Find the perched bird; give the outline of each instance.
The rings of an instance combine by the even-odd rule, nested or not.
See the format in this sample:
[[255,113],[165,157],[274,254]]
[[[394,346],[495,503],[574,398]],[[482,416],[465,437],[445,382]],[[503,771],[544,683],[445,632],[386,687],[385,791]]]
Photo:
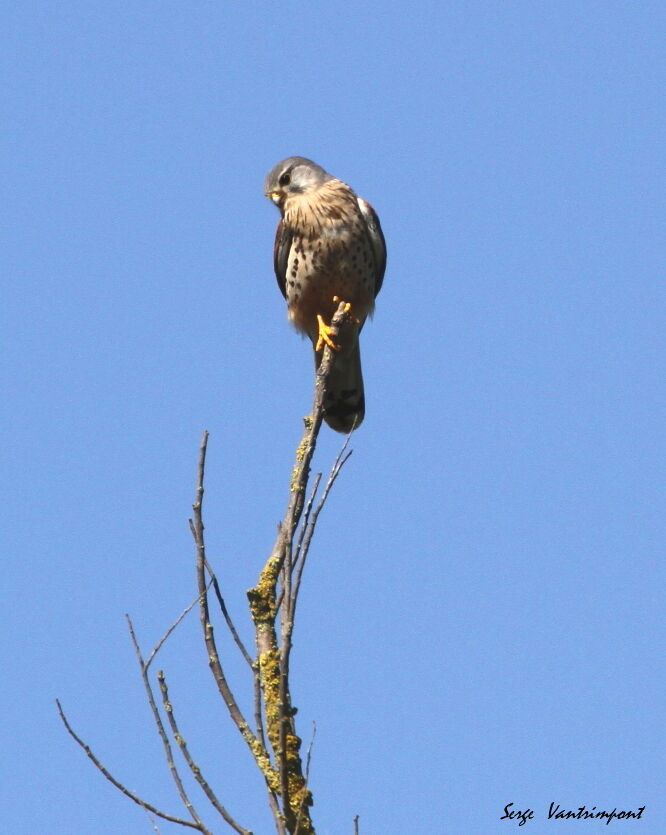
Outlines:
[[[280,208],[281,218],[277,228],[274,249],[274,267],[279,287],[287,302],[288,316],[293,325],[311,339],[315,353],[315,366],[319,367],[326,344],[336,351],[336,360],[325,391],[324,419],[332,429],[346,433],[359,426],[363,419],[365,407],[359,345],[359,334],[368,315],[372,314],[376,297],[382,285],[386,261],[386,247],[379,220],[373,208],[345,183],[331,175],[310,159],[294,156],[283,160],[273,167],[264,180],[264,194]],[[353,319],[349,325],[341,328],[337,344],[331,337],[329,325],[340,301],[348,302]]]

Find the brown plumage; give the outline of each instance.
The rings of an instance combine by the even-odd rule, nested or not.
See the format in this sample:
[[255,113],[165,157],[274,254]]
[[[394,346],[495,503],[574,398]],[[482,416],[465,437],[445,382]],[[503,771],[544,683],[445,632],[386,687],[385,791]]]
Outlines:
[[341,330],[335,364],[328,383],[325,402],[325,420],[335,431],[348,432],[359,426],[363,419],[365,406],[358,337],[366,317],[372,313],[376,296],[382,284],[386,260],[386,248],[378,218],[371,206],[343,182],[333,177],[313,162],[301,157],[290,157],[277,164],[267,175],[264,187],[266,195],[278,205],[282,216],[277,228],[274,252],[274,265],[279,287],[287,302],[289,319],[297,329],[310,337],[315,348],[315,361],[317,368],[322,358],[319,315],[328,324],[337,308],[336,297],[350,303],[355,323]]

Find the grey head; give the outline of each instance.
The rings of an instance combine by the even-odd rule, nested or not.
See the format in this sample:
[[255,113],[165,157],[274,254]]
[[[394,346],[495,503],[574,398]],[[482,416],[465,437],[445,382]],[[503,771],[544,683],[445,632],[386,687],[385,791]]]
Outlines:
[[298,156],[293,156],[284,159],[275,165],[266,176],[264,183],[264,194],[280,207],[286,198],[298,194],[304,194],[314,191],[324,183],[334,178],[321,167],[314,162],[306,158]]

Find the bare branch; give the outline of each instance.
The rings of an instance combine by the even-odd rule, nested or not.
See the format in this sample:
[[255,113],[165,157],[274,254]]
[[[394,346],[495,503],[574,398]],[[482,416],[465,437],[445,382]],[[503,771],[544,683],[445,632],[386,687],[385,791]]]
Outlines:
[[84,751],[88,757],[108,781],[112,783],[115,787],[141,807],[165,820],[211,835],[202,825],[188,821],[166,813],[145,801],[128,789],[107,770],[86,743],[74,732],[65,715],[59,700],[56,699],[57,708],[61,719],[67,731],[70,735]]
[[[306,420],[306,430],[297,450],[296,461],[292,474],[290,498],[282,527],[282,534],[288,537],[286,541],[291,542],[303,509],[304,495],[309,475],[311,461],[315,450],[317,437],[323,420],[324,402],[327,381],[335,362],[335,352],[326,346],[316,376],[314,401],[311,414]],[[331,335],[335,338],[338,334],[340,327],[350,319],[345,309],[345,304],[341,302],[331,321]]]
[[[308,785],[312,751],[316,734],[316,724],[314,721],[312,734],[306,755],[305,773],[304,776],[306,785]],[[303,807],[298,811],[298,815],[296,819],[295,831],[295,835],[299,835],[298,834]]]
[[[146,673],[153,660],[165,642],[184,618],[199,601],[199,596],[196,597],[183,611],[158,641],[149,655],[147,660],[145,663]],[[125,617],[129,619],[129,615]]]
[[201,831],[208,833],[189,798],[183,784],[174,761],[171,746],[162,721],[154,696],[147,672],[148,668],[144,662],[138,642],[136,638],[131,618],[126,613],[126,618],[130,635],[135,651],[140,670],[141,676],[156,727],[163,745],[164,752],[168,767],[182,801],[186,808]]
[[185,740],[180,733],[174,716],[173,707],[168,698],[168,689],[163,670],[157,672],[158,681],[162,695],[162,703],[168,719],[174,739],[178,745],[184,758],[192,773],[213,806],[230,826],[241,835],[252,835],[252,832],[239,825],[220,802],[208,783],[203,776],[199,768],[192,759]]
[[304,521],[302,535],[299,539],[299,546],[296,554],[295,565],[295,577],[290,605],[290,621],[293,626],[296,605],[304,566],[319,515],[327,499],[331,489],[341,469],[352,454],[352,450],[346,452],[351,436],[349,432],[331,468],[325,487],[315,510],[308,515],[308,519]]
[[308,524],[313,506],[322,477],[322,473],[316,473],[314,477],[313,484],[309,498],[306,505],[305,510],[300,528],[295,550],[296,556],[294,560],[294,568],[301,553],[302,546],[305,533],[308,528]]
[[[253,662],[253,691],[254,713],[256,732],[258,737],[265,749],[266,744],[264,732],[264,726],[262,712],[262,694],[258,664]],[[267,782],[266,786],[269,805],[274,818],[278,835],[286,835],[285,824],[279,808],[276,794]]]
[[[210,670],[231,718],[248,747],[265,780],[269,802],[278,835],[316,835],[309,810],[313,800],[308,784],[315,729],[306,753],[305,768],[300,754],[301,739],[297,736],[289,683],[289,666],[295,613],[304,567],[317,520],[338,475],[348,456],[349,435],[335,460],[318,502],[322,473],[316,474],[306,503],[305,499],[312,460],[323,418],[326,384],[336,359],[335,352],[326,345],[317,371],[311,415],[305,418],[305,430],[296,451],[286,512],[279,526],[275,543],[254,587],[247,591],[255,634],[257,660],[251,658],[229,614],[216,577],[206,558],[203,517],[204,478],[208,433],[204,431],[200,442],[193,513],[189,525],[195,545],[198,596],[174,621],[144,660],[129,615],[127,622],[153,718],[164,749],[166,761],[181,798],[194,822],[164,813],[129,790],[107,771],[85,742],[75,734],[57,700],[58,711],[66,729],[108,781],[145,810],[161,818],[210,835],[190,801],[174,761],[171,745],[147,675],[151,664],[171,634],[197,602]],[[242,657],[252,670],[254,730],[249,727],[226,677],[218,651],[207,597],[212,584],[225,623]],[[177,726],[163,671],[157,672],[162,701],[173,736],[187,764],[212,806],[238,835],[252,835],[227,812],[193,760]],[[331,335],[336,338],[340,328],[352,320],[344,302],[340,304],[331,322]],[[279,635],[275,622],[280,615]],[[354,827],[358,834],[358,816]]]
[[[256,586],[248,591],[251,613],[255,628],[259,677],[266,712],[266,731],[279,771],[278,791],[281,795],[282,811],[287,829],[292,835],[298,830],[303,835],[314,835],[314,828],[309,814],[312,798],[304,777],[300,753],[301,740],[296,733],[294,715],[289,688],[289,658],[293,626],[292,563],[294,537],[304,509],[304,499],[317,438],[323,418],[326,383],[335,362],[335,352],[326,346],[317,372],[312,412],[305,420],[305,430],[296,452],[296,459],[292,471],[288,504],[272,550],[261,572]],[[337,335],[340,326],[349,319],[345,304],[341,303],[332,320],[333,336]],[[281,615],[281,631],[279,643],[275,622],[279,611]],[[279,597],[277,589],[280,579],[282,587]]]
[[[316,474],[306,503],[305,499],[312,461],[323,416],[327,382],[336,358],[334,351],[326,345],[317,371],[311,415],[305,418],[305,430],[296,451],[286,512],[279,526],[275,543],[254,587],[247,591],[254,628],[257,654],[253,661],[240,637],[227,608],[217,579],[207,560],[203,518],[204,479],[208,434],[205,430],[200,441],[192,519],[188,520],[195,546],[198,595],[171,624],[144,660],[130,617],[126,619],[152,714],[176,788],[193,822],[163,812],[130,791],[111,774],[72,729],[58,700],[57,707],[65,728],[107,780],[147,812],[168,821],[211,835],[190,801],[174,761],[172,747],[148,677],[149,667],[167,640],[197,602],[209,667],[231,718],[248,747],[265,780],[269,803],[278,835],[316,835],[310,814],[312,798],[308,783],[316,725],[306,753],[304,766],[300,752],[302,741],[297,735],[289,683],[289,668],[295,612],[304,566],[317,520],[335,480],[348,457],[349,435],[333,464],[322,493],[317,502],[322,475]],[[208,596],[211,584],[226,625],[242,657],[252,670],[254,730],[248,725],[225,674],[215,640]],[[188,767],[211,804],[231,828],[240,835],[253,835],[230,815],[196,765],[180,732],[169,699],[164,671],[159,670],[157,677],[170,729]],[[340,304],[331,322],[331,334],[335,339],[341,327],[352,320],[345,303]],[[149,817],[153,830],[158,831],[155,821]],[[279,636],[276,622],[280,616]],[[358,832],[358,816],[354,822]]]
[[256,663],[253,667],[253,695],[254,713],[256,732],[258,737],[265,747],[265,740],[262,710],[262,694],[258,666]]
[[251,730],[240,709],[225,676],[216,645],[209,610],[205,577],[206,558],[202,512],[204,489],[204,475],[208,436],[208,432],[204,431],[201,439],[197,471],[197,478],[195,500],[193,504],[193,518],[189,521],[196,548],[196,572],[200,603],[200,618],[205,643],[208,655],[208,663],[220,693],[232,719],[249,748],[266,781],[273,792],[279,791],[279,778],[271,763],[269,755],[261,741]]
[[243,657],[251,668],[253,667],[253,661],[240,638],[226,607],[217,579],[207,560],[204,565],[210,576],[219,605],[229,630]]
[[160,835],[159,827],[153,817],[146,811],[146,816],[147,816],[153,830],[158,835]]
[[313,720],[313,726],[312,735],[308,747],[306,755],[306,760],[305,775],[306,783],[309,779],[309,775],[311,760],[312,751],[316,734],[316,724]]

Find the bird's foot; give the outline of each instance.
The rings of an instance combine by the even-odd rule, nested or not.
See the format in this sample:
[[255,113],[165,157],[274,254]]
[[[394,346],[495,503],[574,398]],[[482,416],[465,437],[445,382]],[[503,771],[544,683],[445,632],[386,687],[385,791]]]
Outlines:
[[[314,350],[318,352],[323,349],[325,345],[336,351],[341,347],[336,343],[332,337],[337,335],[337,328],[327,325],[321,315],[317,313],[318,329],[318,339]],[[332,300],[339,306],[336,315],[341,312],[349,315],[352,320],[358,324],[359,320],[350,313],[351,309],[351,303],[344,301],[335,295]]]
[[318,328],[318,339],[314,350],[317,352],[323,349],[325,345],[336,351],[340,349],[331,337],[336,334],[338,328],[333,328],[326,324],[320,314],[317,314]]

